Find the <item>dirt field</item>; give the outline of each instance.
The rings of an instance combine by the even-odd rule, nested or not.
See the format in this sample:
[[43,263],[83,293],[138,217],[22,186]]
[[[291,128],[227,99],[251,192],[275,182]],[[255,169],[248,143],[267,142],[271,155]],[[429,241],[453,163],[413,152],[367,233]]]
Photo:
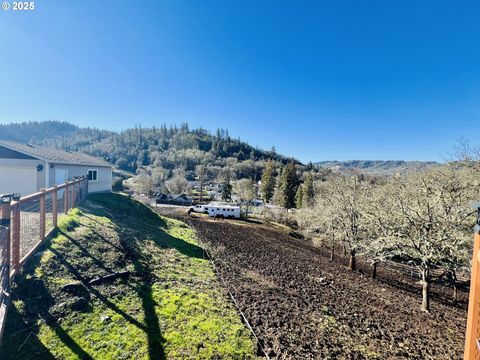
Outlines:
[[350,271],[341,265],[331,262],[305,240],[295,239],[282,229],[277,229],[267,225],[230,221],[214,221],[205,217],[190,217],[169,211],[169,216],[180,218],[193,226],[197,231],[201,239],[211,250],[224,279],[261,340],[270,357],[280,359],[458,359],[462,357],[466,316],[466,311],[434,301],[431,314],[419,312],[419,296]]

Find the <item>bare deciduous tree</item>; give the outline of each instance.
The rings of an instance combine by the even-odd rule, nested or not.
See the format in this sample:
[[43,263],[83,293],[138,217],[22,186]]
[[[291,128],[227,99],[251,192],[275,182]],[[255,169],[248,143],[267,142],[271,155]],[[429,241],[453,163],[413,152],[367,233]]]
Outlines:
[[[385,221],[389,218],[384,237],[392,248],[391,254],[410,260],[420,271],[422,288],[422,310],[430,311],[430,287],[433,280],[449,271],[455,272],[459,264],[464,264],[465,260],[461,255],[468,246],[471,236],[471,226],[474,222],[473,213],[468,204],[478,197],[478,182],[471,168],[455,168],[450,164],[437,169],[392,180],[390,187],[390,196],[384,198],[384,204],[390,210],[379,217]],[[440,275],[434,276],[434,270],[444,270]]]
[[186,180],[186,179],[182,177],[177,175],[178,176],[174,176],[171,180],[166,181],[165,185],[168,190],[171,194],[183,194],[187,192],[189,188],[189,184]]
[[234,191],[239,197],[241,202],[246,208],[246,214],[248,218],[248,213],[250,204],[256,196],[254,183],[248,179],[242,179],[235,182],[233,187]]
[[317,204],[326,208],[330,213],[330,227],[335,230],[336,237],[342,239],[348,249],[350,258],[349,263],[349,267],[352,271],[356,269],[356,257],[357,253],[361,248],[361,243],[368,237],[367,224],[364,214],[367,206],[372,186],[370,182],[360,178],[356,173],[348,176],[337,176],[331,179],[326,185],[323,194],[319,194],[319,198]]

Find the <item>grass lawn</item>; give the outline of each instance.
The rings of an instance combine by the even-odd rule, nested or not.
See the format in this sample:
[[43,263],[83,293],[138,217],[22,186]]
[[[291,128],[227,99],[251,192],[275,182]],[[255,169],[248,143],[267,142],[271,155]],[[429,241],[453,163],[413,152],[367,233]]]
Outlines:
[[[209,262],[203,258],[203,250],[198,245],[194,231],[181,222],[161,217],[140,203],[119,194],[99,194],[90,196],[86,206],[72,211],[62,219],[57,235],[45,245],[43,250],[31,258],[14,284],[1,355],[2,359],[202,359],[255,359],[255,344],[224,291],[220,287]],[[92,285],[87,283],[92,279],[120,271],[130,271],[130,277]]]

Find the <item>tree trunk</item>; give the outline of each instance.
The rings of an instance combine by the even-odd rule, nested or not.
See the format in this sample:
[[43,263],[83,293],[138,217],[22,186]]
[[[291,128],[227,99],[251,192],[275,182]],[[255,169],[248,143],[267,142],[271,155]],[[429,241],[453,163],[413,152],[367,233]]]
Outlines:
[[350,252],[349,269],[353,271],[356,270],[356,260],[355,251],[350,251]]
[[334,246],[332,246],[330,250],[330,261],[333,261],[334,259]]
[[373,264],[372,277],[374,279],[376,279],[377,275],[377,264],[379,264],[375,261]]
[[427,270],[422,270],[422,282],[421,280],[422,288],[422,308],[421,306],[422,311],[429,312],[430,310],[430,284],[431,280],[429,276],[429,271]]
[[454,303],[457,303],[458,299],[458,284],[457,282],[456,271],[454,270],[447,272],[447,278],[448,280],[451,284],[453,288],[453,290],[452,299]]

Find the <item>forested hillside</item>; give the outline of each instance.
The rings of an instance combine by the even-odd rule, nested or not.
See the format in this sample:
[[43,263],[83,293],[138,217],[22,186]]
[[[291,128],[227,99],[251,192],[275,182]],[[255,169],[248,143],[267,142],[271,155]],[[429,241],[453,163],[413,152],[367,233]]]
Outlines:
[[159,128],[151,128],[145,129],[140,126],[117,133],[109,131],[89,128],[81,128],[65,122],[48,121],[44,122],[32,122],[17,124],[0,125],[0,138],[14,141],[48,145],[66,149],[85,152],[103,158],[123,170],[134,172],[139,168],[151,166],[171,171],[182,168],[185,172],[194,171],[197,165],[204,164],[214,167],[230,167],[239,172],[240,178],[247,167],[254,177],[260,177],[259,165],[263,169],[262,161],[273,160],[282,163],[286,163],[290,160],[276,153],[275,150],[266,151],[253,147],[241,140],[230,137],[227,130],[218,129],[215,135],[204,129],[190,130],[188,124],[183,124],[179,127],[168,127],[164,124]]
[[383,160],[350,160],[346,161],[321,161],[314,164],[321,168],[330,169],[335,172],[345,172],[354,169],[373,175],[385,175],[401,173],[413,172],[426,169],[427,168],[438,164],[439,163],[428,161],[413,161],[391,160],[381,161]]

